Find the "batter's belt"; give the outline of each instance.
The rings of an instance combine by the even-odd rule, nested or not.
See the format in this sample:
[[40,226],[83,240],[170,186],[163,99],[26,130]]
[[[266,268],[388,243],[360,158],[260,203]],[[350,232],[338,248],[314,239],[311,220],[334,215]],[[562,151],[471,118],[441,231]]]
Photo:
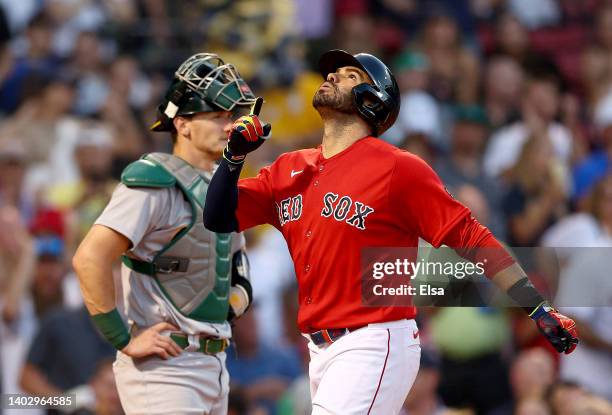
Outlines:
[[356,326],[358,327],[346,328],[330,329],[326,329],[320,330],[312,333],[306,334],[315,345],[320,346],[324,344],[330,344],[336,341],[345,335],[364,327],[366,326]]

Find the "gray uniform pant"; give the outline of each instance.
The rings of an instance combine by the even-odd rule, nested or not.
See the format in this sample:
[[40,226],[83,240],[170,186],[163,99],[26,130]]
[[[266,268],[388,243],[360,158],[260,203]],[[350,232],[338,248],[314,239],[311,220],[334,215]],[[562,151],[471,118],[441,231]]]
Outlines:
[[142,359],[134,359],[118,351],[113,368],[120,399],[126,415],[147,415],[158,414],[187,415],[227,415],[229,384],[229,376],[225,366],[226,353],[207,355],[200,352],[183,351],[179,356],[164,360],[155,356]]

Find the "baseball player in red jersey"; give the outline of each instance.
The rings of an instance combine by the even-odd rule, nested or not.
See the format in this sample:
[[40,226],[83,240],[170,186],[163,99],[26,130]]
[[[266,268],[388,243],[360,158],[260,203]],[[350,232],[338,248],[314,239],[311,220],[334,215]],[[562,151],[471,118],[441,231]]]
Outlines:
[[485,272],[495,283],[528,312],[542,332],[559,352],[571,353],[578,341],[574,322],[554,310],[533,287],[520,267],[505,251],[488,230],[474,219],[469,210],[449,195],[438,177],[425,162],[413,154],[398,149],[376,138],[393,124],[399,111],[400,95],[394,76],[382,61],[368,53],[353,55],[335,49],[322,55],[319,65],[324,81],[313,97],[313,105],[321,115],[324,125],[323,141],[319,147],[284,154],[254,177],[237,181],[245,155],[260,146],[269,136],[270,126],[259,121],[256,110],[235,122],[221,163],[211,182],[207,195],[204,216],[205,226],[216,232],[241,231],[260,224],[272,224],[284,235],[294,262],[299,288],[298,328],[309,338],[310,362],[309,368],[313,414],[397,414],[418,372],[420,352],[414,307],[365,307],[361,295],[361,250],[367,247],[417,247],[419,236],[436,247],[447,245],[468,259],[476,261],[485,249],[496,248],[497,255],[487,257]]

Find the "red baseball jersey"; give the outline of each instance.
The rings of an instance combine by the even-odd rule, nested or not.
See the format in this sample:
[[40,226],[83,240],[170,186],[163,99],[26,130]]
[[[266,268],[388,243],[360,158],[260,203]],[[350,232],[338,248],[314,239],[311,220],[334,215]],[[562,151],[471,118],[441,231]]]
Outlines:
[[240,179],[237,215],[240,231],[264,223],[271,224],[281,231],[285,238],[294,263],[299,286],[299,302],[298,325],[302,332],[312,332],[320,329],[358,327],[371,323],[415,317],[415,307],[372,307],[363,305],[361,295],[361,249],[368,247],[417,247],[419,236],[438,248],[452,226],[470,215],[469,210],[450,196],[436,174],[423,160],[412,154],[398,149],[375,137],[364,137],[334,157],[325,158],[320,147],[283,154],[271,165],[262,169],[256,178]]

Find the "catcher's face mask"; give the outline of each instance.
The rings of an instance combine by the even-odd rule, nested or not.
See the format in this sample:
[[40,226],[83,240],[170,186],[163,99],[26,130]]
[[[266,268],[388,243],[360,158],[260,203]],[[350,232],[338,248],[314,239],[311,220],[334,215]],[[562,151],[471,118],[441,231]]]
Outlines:
[[177,70],[173,81],[166,95],[163,103],[158,107],[158,121],[150,128],[154,131],[172,131],[172,120],[178,115],[190,115],[202,112],[229,111],[234,111],[242,107],[250,107],[255,101],[255,97],[249,87],[233,65],[224,63],[216,54],[201,53],[192,56],[183,63]]

